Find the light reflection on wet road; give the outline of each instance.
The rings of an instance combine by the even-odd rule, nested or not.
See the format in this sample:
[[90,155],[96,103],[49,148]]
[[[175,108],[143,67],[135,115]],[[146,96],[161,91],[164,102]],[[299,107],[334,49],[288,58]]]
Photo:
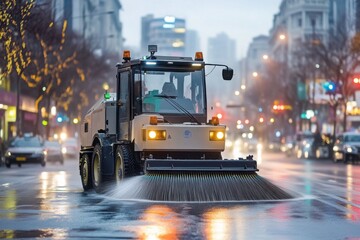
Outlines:
[[281,153],[264,155],[261,162],[259,174],[294,195],[295,199],[279,201],[256,201],[217,203],[170,203],[120,200],[109,194],[99,195],[92,192],[83,193],[78,172],[77,160],[68,160],[64,166],[48,164],[45,168],[35,165],[25,165],[21,168],[14,167],[10,169],[0,168],[0,238],[20,238],[79,239],[222,239],[360,239],[360,165],[345,165],[341,163],[335,164],[328,160],[300,160],[287,158]]

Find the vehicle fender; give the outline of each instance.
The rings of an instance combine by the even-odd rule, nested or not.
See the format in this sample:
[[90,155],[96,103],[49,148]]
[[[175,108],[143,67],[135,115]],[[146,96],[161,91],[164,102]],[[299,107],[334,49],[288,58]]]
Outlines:
[[104,133],[96,133],[93,139],[93,146],[97,145],[95,144],[100,144],[101,148],[101,173],[104,175],[112,175],[114,172],[114,155],[113,144],[116,140],[117,139],[113,136],[109,136]]

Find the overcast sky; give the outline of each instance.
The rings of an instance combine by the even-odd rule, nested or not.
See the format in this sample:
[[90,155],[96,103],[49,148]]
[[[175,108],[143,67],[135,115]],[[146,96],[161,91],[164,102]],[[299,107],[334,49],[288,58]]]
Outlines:
[[154,14],[155,19],[169,15],[179,18],[184,18],[188,29],[196,30],[199,34],[201,46],[203,52],[207,52],[207,41],[209,37],[214,37],[219,33],[224,32],[232,39],[236,40],[237,56],[238,59],[246,55],[247,48],[253,37],[263,34],[268,34],[272,24],[274,14],[278,12],[281,0],[225,0],[221,1],[209,0],[120,0],[122,9],[120,17],[123,24],[123,35],[126,40],[125,45],[138,47],[140,44],[141,17],[150,14]]

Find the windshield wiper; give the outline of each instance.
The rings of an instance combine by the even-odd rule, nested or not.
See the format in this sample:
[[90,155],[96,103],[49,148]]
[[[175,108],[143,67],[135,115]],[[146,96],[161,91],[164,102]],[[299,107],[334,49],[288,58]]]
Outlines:
[[158,94],[160,95],[154,95],[154,97],[164,98],[170,105],[174,107],[177,111],[185,113],[185,115],[189,117],[190,119],[194,121],[199,125],[201,125],[201,123],[186,109],[180,104],[174,100],[174,99],[178,98],[175,96],[171,96],[163,94]]

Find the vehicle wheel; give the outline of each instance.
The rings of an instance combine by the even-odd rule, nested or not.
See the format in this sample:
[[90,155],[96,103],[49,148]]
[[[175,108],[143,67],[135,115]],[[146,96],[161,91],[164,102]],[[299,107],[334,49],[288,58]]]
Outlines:
[[102,158],[101,160],[102,153],[101,146],[98,144],[96,144],[93,152],[91,166],[91,177],[93,188],[94,188],[96,192],[101,193],[104,189],[103,177],[101,173],[101,164]]
[[114,172],[115,178],[115,183],[118,185],[122,180],[125,176],[125,163],[122,148],[122,146],[118,146],[116,149],[115,162],[115,174]]
[[21,165],[22,164],[18,163],[18,167],[21,167]]
[[125,145],[120,145],[116,148],[115,163],[115,180],[116,184],[120,183],[121,180],[126,177],[130,176],[134,174],[135,164],[134,155],[129,146]]
[[[80,159],[80,172],[81,180],[83,188],[85,191],[91,189],[92,187],[92,180],[90,172],[91,167],[90,166],[90,160],[89,155],[85,154],[83,154]],[[63,161],[62,159],[62,163],[63,165]]]
[[5,162],[5,166],[8,168],[11,168],[11,163]]

